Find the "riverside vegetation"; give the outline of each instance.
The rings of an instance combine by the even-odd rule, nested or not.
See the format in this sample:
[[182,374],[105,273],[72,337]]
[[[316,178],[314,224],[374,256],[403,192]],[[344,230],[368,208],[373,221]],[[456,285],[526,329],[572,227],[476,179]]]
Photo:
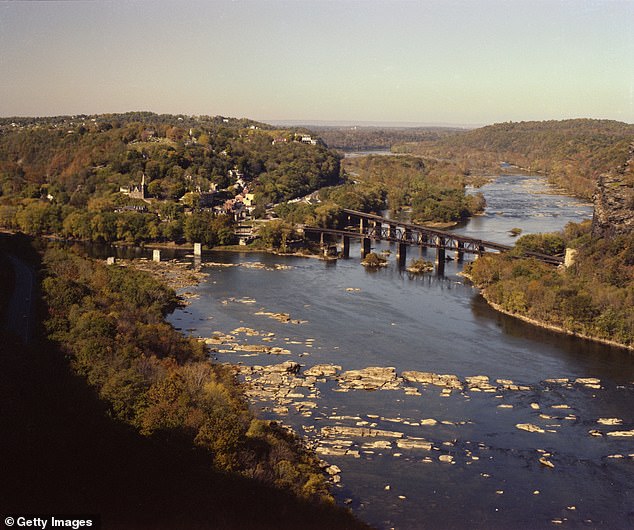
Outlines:
[[304,203],[282,204],[276,208],[277,214],[289,223],[301,223],[326,227],[344,227],[346,222],[341,210],[348,209],[377,214],[388,208],[397,215],[405,209],[410,210],[412,222],[427,224],[431,223],[454,224],[483,211],[486,204],[481,193],[466,195],[465,188],[468,180],[459,167],[452,163],[411,156],[392,156],[370,155],[343,160],[343,168],[348,178],[344,184],[334,187],[325,187],[319,191],[320,205],[309,205]]
[[300,496],[316,500],[332,500],[318,461],[303,449],[299,440],[274,424],[256,419],[250,411],[231,368],[210,363],[204,344],[183,336],[163,321],[163,316],[178,302],[173,292],[144,272],[97,263],[51,247],[44,256],[46,275],[42,285],[49,314],[46,325],[49,335],[69,355],[73,369],[84,377],[107,403],[113,416],[133,426],[143,435],[161,438],[182,438],[207,451],[216,468],[242,475],[291,490]]
[[[477,260],[467,269],[476,284],[483,289],[485,298],[505,311],[567,332],[634,348],[634,145],[625,145],[618,154],[627,160],[599,177],[595,188],[593,221],[580,224],[568,224],[560,234],[535,234],[521,237],[512,252],[505,255],[490,255]],[[516,259],[525,251],[534,251],[551,255],[562,254],[567,248],[571,258],[567,267],[556,269],[532,260]]]
[[[323,473],[314,457],[305,451],[296,438],[272,423],[257,421],[246,409],[241,391],[228,368],[211,365],[201,344],[183,337],[162,321],[162,313],[175,302],[174,294],[147,274],[98,264],[52,247],[43,253],[46,244],[23,236],[0,234],[0,262],[9,254],[40,273],[42,284],[41,329],[36,329],[30,344],[23,344],[9,331],[0,326],[0,350],[3,362],[0,383],[3,412],[0,416],[3,479],[0,491],[5,509],[20,512],[98,513],[107,528],[255,528],[367,528],[344,510],[333,505],[324,486]],[[1,308],[13,289],[12,276],[2,274]]]
[[524,169],[532,172],[543,173],[556,185],[579,197],[590,198],[595,188],[596,180],[599,175],[623,164],[627,159],[627,148],[634,136],[634,125],[610,120],[572,119],[574,120],[513,122],[501,123],[467,131],[463,131],[432,140],[400,143],[391,149],[396,152],[450,160],[462,167],[465,172],[500,172],[501,163]]
[[[476,285],[481,288],[486,299],[506,312],[572,333],[614,342],[634,348],[634,234],[622,235],[608,239],[595,239],[591,237],[590,222],[568,225],[561,234],[530,235],[520,238],[513,253],[483,256],[468,266],[468,273]],[[565,247],[577,249],[573,265],[563,269],[555,268],[532,259],[517,258],[522,249],[550,254],[560,253]]]

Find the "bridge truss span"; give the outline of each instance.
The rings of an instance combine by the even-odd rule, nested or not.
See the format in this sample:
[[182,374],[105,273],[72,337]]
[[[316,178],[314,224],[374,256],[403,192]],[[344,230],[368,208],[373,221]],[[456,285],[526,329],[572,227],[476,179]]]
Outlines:
[[[385,241],[394,243],[398,245],[398,260],[400,265],[405,265],[407,246],[416,246],[436,249],[436,260],[439,265],[446,260],[445,251],[455,251],[458,260],[462,260],[464,253],[482,255],[487,252],[506,252],[512,250],[512,246],[465,236],[448,231],[440,230],[415,224],[402,222],[372,214],[352,210],[344,209],[343,213],[347,216],[348,224],[344,230],[322,228],[318,227],[303,227],[304,232],[320,234],[322,245],[324,244],[324,235],[343,239],[343,256],[348,258],[350,238],[362,240],[361,251],[363,257],[371,251],[371,241]],[[528,254],[545,262],[557,265],[562,263],[562,258],[534,253]]]

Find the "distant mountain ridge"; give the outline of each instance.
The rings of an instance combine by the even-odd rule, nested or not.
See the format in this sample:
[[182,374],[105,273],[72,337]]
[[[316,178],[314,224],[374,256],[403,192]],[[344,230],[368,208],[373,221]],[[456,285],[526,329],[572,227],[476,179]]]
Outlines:
[[616,167],[623,165],[628,158],[628,149],[634,138],[634,125],[611,120],[579,119],[557,121],[553,120],[547,121],[510,122],[496,124],[469,131],[446,136],[435,142],[411,143],[398,146],[398,151],[427,156],[459,160],[467,170],[482,168],[493,170],[504,162],[532,171],[546,174],[556,184],[579,196],[591,198],[598,177]]

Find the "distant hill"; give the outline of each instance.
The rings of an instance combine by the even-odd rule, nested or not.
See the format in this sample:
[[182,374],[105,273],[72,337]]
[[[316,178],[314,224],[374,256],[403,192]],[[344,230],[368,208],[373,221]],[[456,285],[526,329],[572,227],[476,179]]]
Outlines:
[[[235,206],[259,208],[259,215],[264,214],[266,205],[300,197],[340,181],[340,155],[326,147],[320,139],[297,129],[280,129],[250,120],[208,116],[160,115],[147,112],[117,114],[0,119],[0,227],[18,229],[31,234],[53,234],[109,242],[126,239],[132,242],[164,240],[173,241],[190,237],[205,242],[200,234],[189,231],[185,225],[201,224],[209,226],[203,219],[200,223],[189,214],[193,210],[217,208],[233,218],[238,216]],[[218,243],[215,234],[206,244]],[[247,194],[249,204],[243,204]]]
[[505,163],[532,171],[546,174],[556,184],[579,196],[587,198],[591,197],[599,175],[624,164],[628,157],[628,147],[634,138],[634,125],[610,120],[573,119],[560,121],[538,121],[501,123],[457,134],[447,135],[437,140],[401,144],[394,150],[414,154],[455,160],[469,170],[499,170],[500,164]]
[[[148,112],[131,112],[123,114],[84,115],[43,118],[0,118],[0,195],[9,196],[34,197],[47,192],[65,201],[79,192],[74,202],[85,198],[86,190],[92,196],[117,192],[120,187],[140,182],[143,172],[149,185],[152,181],[156,197],[177,199],[187,191],[206,190],[215,185],[221,188],[234,184],[238,173],[255,188],[259,186],[268,199],[289,199],[311,192],[321,186],[334,183],[339,177],[338,159],[316,140],[305,142],[298,130],[280,129],[250,120],[207,116],[159,115]],[[281,176],[284,184],[277,186]]]
[[346,151],[388,150],[395,144],[405,142],[438,141],[448,136],[464,130],[456,127],[417,127],[359,126],[322,126],[315,125],[307,127],[318,135],[329,147]]

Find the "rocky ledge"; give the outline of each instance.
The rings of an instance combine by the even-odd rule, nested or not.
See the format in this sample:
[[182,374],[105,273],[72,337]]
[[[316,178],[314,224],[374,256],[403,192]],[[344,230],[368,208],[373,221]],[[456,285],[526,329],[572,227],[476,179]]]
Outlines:
[[592,223],[592,232],[594,237],[608,238],[618,235],[633,233],[634,229],[634,144],[630,146],[629,159],[624,165],[609,173],[599,177],[596,190],[593,198],[594,204],[594,215]]

